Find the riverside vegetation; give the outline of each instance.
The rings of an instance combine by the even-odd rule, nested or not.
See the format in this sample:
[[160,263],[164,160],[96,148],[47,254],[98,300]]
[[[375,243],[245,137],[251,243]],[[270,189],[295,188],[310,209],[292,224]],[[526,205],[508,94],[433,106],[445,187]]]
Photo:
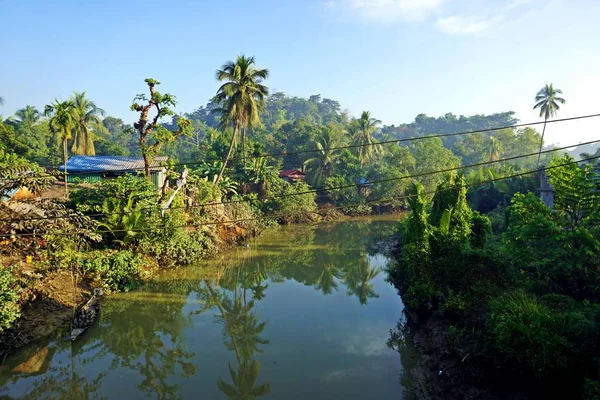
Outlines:
[[[555,191],[555,209],[550,209],[533,193],[516,193],[507,204],[483,215],[475,192],[467,192],[463,176],[451,175],[441,182],[432,198],[424,195],[422,185],[416,184],[408,189],[410,213],[401,224],[401,248],[392,272],[410,316],[422,326],[441,324],[443,357],[434,360],[440,368],[439,380],[444,380],[444,375],[453,375],[454,382],[440,386],[441,397],[467,397],[462,388],[473,384],[482,389],[498,387],[507,392],[525,392],[541,396],[550,396],[568,387],[571,398],[597,399],[600,392],[598,377],[600,363],[600,238],[598,225],[600,198],[597,188],[598,174],[591,164],[580,167],[568,156],[551,160],[547,172]],[[456,370],[446,372],[447,365]]]

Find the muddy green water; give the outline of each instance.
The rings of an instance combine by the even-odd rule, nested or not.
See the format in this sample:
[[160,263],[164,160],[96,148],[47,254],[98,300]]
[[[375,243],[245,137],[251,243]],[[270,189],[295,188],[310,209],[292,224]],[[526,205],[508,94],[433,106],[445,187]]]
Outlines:
[[395,290],[386,280],[386,257],[369,249],[374,239],[392,232],[396,222],[389,220],[371,220],[282,228],[265,234],[213,260],[165,272],[137,291],[113,296],[103,300],[100,320],[74,345],[60,337],[27,347],[5,361],[0,369],[0,398],[136,399],[141,398],[174,399],[395,399],[408,398],[406,372],[415,360],[408,347],[398,353],[387,346],[390,333],[400,319],[403,305]]

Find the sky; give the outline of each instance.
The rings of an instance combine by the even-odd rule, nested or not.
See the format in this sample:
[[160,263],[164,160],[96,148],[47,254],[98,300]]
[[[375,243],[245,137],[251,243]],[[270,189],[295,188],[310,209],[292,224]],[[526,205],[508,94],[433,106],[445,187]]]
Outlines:
[[[143,80],[149,76],[162,82],[160,90],[177,96],[177,112],[190,112],[207,102],[217,92],[216,69],[239,54],[255,55],[258,66],[270,69],[269,90],[282,91],[290,95],[306,97],[315,94],[338,101],[355,116],[365,109],[388,125],[412,122],[420,112],[435,117],[451,112],[461,116],[514,110],[522,123],[538,121],[538,113],[532,110],[535,94],[547,82],[563,90],[566,102],[559,113],[558,118],[600,113],[598,94],[600,90],[600,2],[593,0],[319,0],[139,1],[135,0],[71,1],[0,0],[2,23],[0,27],[0,95],[6,100],[0,111],[5,118],[27,103],[41,108],[56,98],[67,99],[73,91],[83,91],[110,115],[132,123],[136,114],[128,109],[134,96],[147,90]],[[551,124],[547,129],[547,142],[568,145],[600,138],[600,117],[582,121]]]

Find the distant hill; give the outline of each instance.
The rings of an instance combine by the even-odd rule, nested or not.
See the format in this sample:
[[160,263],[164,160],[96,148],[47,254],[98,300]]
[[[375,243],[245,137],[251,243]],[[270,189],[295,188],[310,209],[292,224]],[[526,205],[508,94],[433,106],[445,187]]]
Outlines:
[[575,160],[579,160],[582,153],[595,154],[598,149],[600,149],[600,143],[596,144],[590,144],[576,147],[567,153],[572,156]]

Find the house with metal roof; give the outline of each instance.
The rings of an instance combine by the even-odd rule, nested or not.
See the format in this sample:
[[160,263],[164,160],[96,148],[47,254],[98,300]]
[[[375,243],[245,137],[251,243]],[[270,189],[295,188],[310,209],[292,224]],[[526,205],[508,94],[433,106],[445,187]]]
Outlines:
[[[101,180],[115,178],[127,174],[136,174],[144,172],[144,161],[142,157],[110,156],[71,156],[67,162],[67,179],[69,183],[86,182],[93,183]],[[170,158],[166,156],[157,156],[150,167],[152,181],[157,188],[161,188],[165,182],[166,176],[166,169],[163,165]],[[64,166],[60,166],[58,171],[64,171]]]

